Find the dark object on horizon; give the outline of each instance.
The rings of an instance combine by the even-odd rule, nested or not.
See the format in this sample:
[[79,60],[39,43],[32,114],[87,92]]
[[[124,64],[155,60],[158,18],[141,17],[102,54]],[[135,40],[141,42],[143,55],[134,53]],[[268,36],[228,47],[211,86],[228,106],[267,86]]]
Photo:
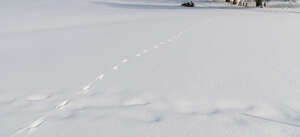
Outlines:
[[237,4],[237,0],[233,0],[233,3],[231,4],[236,5]]
[[181,4],[181,6],[188,7],[194,7],[195,6],[194,2],[190,1],[191,2],[186,2]]
[[230,0],[226,0],[225,2],[230,3]]
[[264,2],[263,6],[266,8],[267,6],[267,2]]
[[256,2],[256,7],[260,7],[263,8],[263,0],[255,0]]
[[243,2],[239,1],[238,6],[243,6]]

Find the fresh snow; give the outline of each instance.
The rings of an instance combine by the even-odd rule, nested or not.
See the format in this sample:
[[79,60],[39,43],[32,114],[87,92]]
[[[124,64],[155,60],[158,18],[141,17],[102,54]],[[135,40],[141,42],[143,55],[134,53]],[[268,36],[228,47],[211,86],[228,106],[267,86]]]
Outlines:
[[300,65],[299,61],[300,41],[300,12],[299,3],[282,2],[278,1],[269,3],[269,8],[243,8],[227,5],[222,2],[197,2],[195,8],[179,7],[181,0],[30,0],[23,1],[14,0],[2,0],[0,6],[0,124],[0,137],[193,137],[300,137]]

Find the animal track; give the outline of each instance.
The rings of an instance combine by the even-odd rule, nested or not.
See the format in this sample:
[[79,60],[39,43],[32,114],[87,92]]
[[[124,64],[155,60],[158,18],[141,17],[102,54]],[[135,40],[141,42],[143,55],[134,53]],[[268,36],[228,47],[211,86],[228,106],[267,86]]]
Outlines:
[[64,108],[69,102],[69,100],[64,100],[64,101],[57,105],[56,108],[56,109],[60,110],[64,109]]
[[32,131],[40,126],[45,122],[46,116],[43,116],[39,118],[34,121],[28,126],[19,130],[15,132],[12,136],[15,135],[19,134],[25,131],[27,131],[27,133],[33,132]]
[[[54,113],[58,112],[53,110],[64,110],[67,105],[70,104],[70,103],[74,96],[72,96],[59,103],[59,104],[55,106],[55,109],[50,111],[43,116],[39,118],[33,122],[28,126],[16,132],[15,134],[17,134],[21,133],[25,131],[31,132],[32,130],[37,128],[41,126],[45,121],[48,116],[53,113]],[[93,85],[99,80],[103,80],[105,75],[104,74],[106,73],[100,73],[95,79],[91,81],[86,85],[82,88],[80,92],[81,94],[77,94],[76,96],[82,95],[83,92],[83,94],[87,94]],[[180,38],[183,33],[183,31],[175,35],[165,41],[162,41],[152,47],[155,49],[159,49],[161,45],[169,44],[169,43],[173,42],[179,38]],[[146,105],[150,104],[149,102],[145,102],[138,100],[133,100],[124,104],[126,105],[124,106],[133,106]],[[32,96],[27,99],[29,100],[33,100],[33,101],[46,99],[49,96]],[[144,54],[150,53],[148,52],[151,50],[147,49],[145,49],[140,53],[135,54],[135,57],[141,57],[142,55],[142,53]],[[115,65],[111,68],[115,71],[119,70],[120,68],[120,63],[119,65]],[[128,62],[128,59],[125,58],[121,60],[121,63],[124,64]],[[155,120],[158,121],[160,120]]]
[[117,66],[116,64],[114,67],[113,65],[113,70],[118,70],[119,68],[118,64]]
[[45,117],[42,117],[36,120],[32,123],[30,124],[29,128],[31,129],[32,128],[36,128],[40,126],[45,120]]
[[104,74],[99,74],[101,75],[97,76],[97,80],[102,80],[104,78]]
[[123,63],[127,63],[129,61],[127,59],[123,59],[122,62]]
[[84,92],[85,91],[89,89],[90,87],[90,85],[85,85],[87,86],[83,87]]

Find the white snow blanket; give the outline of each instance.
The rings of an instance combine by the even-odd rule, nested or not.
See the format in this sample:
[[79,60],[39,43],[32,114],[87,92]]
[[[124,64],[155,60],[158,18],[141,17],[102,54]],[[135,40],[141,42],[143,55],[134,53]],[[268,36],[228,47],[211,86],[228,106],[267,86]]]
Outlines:
[[261,9],[233,7],[220,2],[197,2],[195,8],[179,7],[181,1],[161,0],[150,1],[146,0],[127,1],[123,0],[22,0],[1,0],[0,6],[0,137],[7,137],[247,137],[300,137],[300,129],[300,10],[297,5],[277,6]]

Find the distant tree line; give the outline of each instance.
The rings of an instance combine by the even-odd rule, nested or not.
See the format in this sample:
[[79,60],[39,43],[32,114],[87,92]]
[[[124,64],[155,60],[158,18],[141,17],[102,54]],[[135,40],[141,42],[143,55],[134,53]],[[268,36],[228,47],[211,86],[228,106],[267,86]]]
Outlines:
[[[234,0],[231,2],[231,0],[226,0],[224,1],[228,3],[232,3],[234,5],[243,6],[247,7],[248,6],[248,2],[240,1],[238,3],[238,0]],[[256,5],[255,3],[256,7],[262,7],[260,8],[265,7],[267,6],[266,3],[266,2],[270,0],[255,0]]]

